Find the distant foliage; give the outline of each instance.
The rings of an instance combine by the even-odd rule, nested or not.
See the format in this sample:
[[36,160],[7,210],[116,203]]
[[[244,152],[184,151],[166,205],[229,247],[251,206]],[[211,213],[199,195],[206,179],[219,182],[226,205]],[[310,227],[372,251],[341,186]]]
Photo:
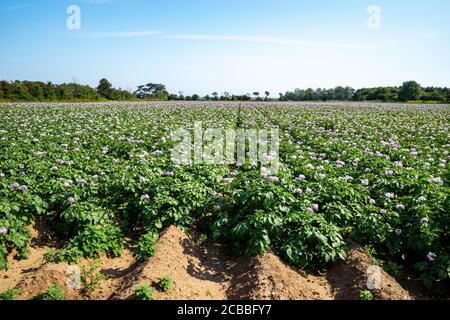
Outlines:
[[280,93],[280,100],[285,101],[377,101],[388,102],[411,101],[422,101],[445,102],[450,102],[450,89],[445,87],[444,88],[432,87],[422,88],[416,81],[407,81],[400,87],[385,87],[363,88],[356,90],[350,87],[345,87],[339,86],[335,88],[327,89],[319,88],[315,90],[310,88],[306,90],[296,89],[293,91],[289,91],[284,94]]
[[161,84],[151,83],[149,83],[145,85],[140,85],[134,93],[135,97],[139,99],[143,99],[164,100],[168,100],[169,96],[169,94],[167,90],[166,89],[165,85]]
[[419,100],[421,96],[422,87],[416,82],[414,81],[407,81],[406,83],[405,81],[399,91],[398,98],[400,101],[404,101]]
[[[0,81],[0,100],[15,101],[90,101],[113,100],[121,101],[136,100],[143,100],[218,101],[269,101],[270,91],[264,91],[265,97],[261,97],[261,93],[256,91],[251,94],[249,93],[240,95],[232,94],[226,91],[222,93],[214,92],[203,97],[195,93],[191,95],[184,95],[182,91],[178,94],[169,93],[164,84],[150,83],[143,85],[139,85],[133,93],[127,90],[117,89],[106,79],[101,79],[98,85],[95,89],[87,85],[82,85],[75,83],[54,84],[50,82],[18,81],[11,82],[5,81]],[[279,93],[278,101],[377,101],[388,102],[411,101],[450,102],[450,88],[422,87],[415,81],[406,81],[399,87],[382,87],[354,89],[348,86],[338,86],[330,89],[320,88],[297,89],[283,93]]]
[[105,91],[105,89],[99,86],[102,90],[97,90],[87,85],[83,85],[75,83],[70,83],[54,84],[50,82],[20,81],[9,82],[7,81],[0,81],[0,100],[17,101],[37,101],[97,101],[105,99],[112,100],[132,100],[134,97],[130,92],[120,89],[111,88]]

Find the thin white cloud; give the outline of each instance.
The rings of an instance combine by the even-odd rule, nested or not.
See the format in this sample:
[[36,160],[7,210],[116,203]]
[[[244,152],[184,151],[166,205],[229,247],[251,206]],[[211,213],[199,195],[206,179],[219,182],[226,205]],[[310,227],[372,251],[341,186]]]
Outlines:
[[143,31],[121,32],[109,32],[95,33],[81,34],[80,36],[84,37],[101,38],[118,38],[145,37],[150,37],[155,36],[161,34],[161,31],[156,30],[153,30],[149,31]]
[[299,39],[283,38],[276,37],[256,36],[221,35],[210,35],[188,34],[180,34],[176,35],[168,35],[163,37],[169,39],[185,40],[208,41],[232,41],[239,42],[260,43],[276,45],[290,45],[311,47],[334,48],[362,49],[379,48],[380,44],[343,43],[333,42],[317,42],[307,41]]
[[163,32],[158,30],[152,30],[148,31],[115,32],[90,33],[82,34],[79,36],[94,38],[121,38],[144,37],[156,37],[164,39],[194,41],[222,41],[236,42],[259,43],[273,45],[298,46],[310,47],[327,48],[358,49],[373,49],[381,47],[382,45],[378,43],[351,43],[329,42],[317,42],[298,39],[278,37],[256,36],[226,35],[182,34],[163,35]]
[[117,0],[83,0],[83,2],[90,4],[104,4],[116,1]]
[[5,11],[10,11],[19,10],[25,8],[25,5],[23,4],[19,4],[17,5],[9,6],[4,8],[2,11],[7,12]]

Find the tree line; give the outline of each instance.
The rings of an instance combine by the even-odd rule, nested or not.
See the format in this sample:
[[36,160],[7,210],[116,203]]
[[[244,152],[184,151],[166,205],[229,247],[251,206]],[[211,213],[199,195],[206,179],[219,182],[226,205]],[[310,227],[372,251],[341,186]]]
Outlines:
[[11,82],[5,81],[0,81],[0,100],[15,101],[90,101],[113,100],[133,100],[135,95],[125,90],[113,88],[110,82],[106,79],[102,79],[97,88],[93,88],[87,85],[83,85],[76,83],[70,83],[54,84],[50,82],[28,81],[15,81]]
[[198,94],[184,95],[182,91],[177,94],[167,92],[166,85],[155,83],[141,85],[133,92],[114,87],[107,79],[101,79],[96,88],[76,83],[67,83],[57,84],[34,81],[0,81],[0,100],[13,101],[91,101],[114,100],[120,101],[139,100],[161,100],[204,101],[269,101],[273,100],[286,101],[375,101],[390,102],[411,101],[450,102],[450,89],[445,87],[423,87],[415,81],[408,81],[397,87],[383,87],[354,89],[348,86],[344,87],[340,86],[329,89],[297,89],[283,93],[279,93],[279,99],[270,99],[270,92],[266,91],[262,94],[256,91],[251,94],[237,95],[225,92],[220,95],[217,91],[202,97]]
[[293,91],[289,91],[284,94],[280,93],[280,100],[287,101],[371,101],[394,102],[417,101],[450,102],[450,89],[445,87],[444,88],[436,87],[422,87],[415,81],[406,81],[399,87],[387,87],[363,88],[356,90],[350,87],[344,87],[340,86],[330,89],[315,89],[310,88],[306,90],[296,89]]

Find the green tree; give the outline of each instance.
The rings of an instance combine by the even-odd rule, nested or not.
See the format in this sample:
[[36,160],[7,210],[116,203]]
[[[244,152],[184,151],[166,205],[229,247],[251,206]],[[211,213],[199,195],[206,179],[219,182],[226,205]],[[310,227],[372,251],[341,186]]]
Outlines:
[[59,85],[58,85],[56,90],[57,92],[58,101],[59,100],[68,100],[70,99],[70,95],[68,85],[64,83]]
[[308,88],[305,92],[304,99],[309,101],[313,100],[317,100],[316,93],[312,88]]
[[230,93],[226,91],[223,93],[222,99],[225,100],[230,100]]
[[33,100],[43,101],[45,99],[43,87],[45,86],[45,84],[40,82],[26,82],[26,86],[27,85],[29,89],[28,89],[33,98]]
[[420,98],[422,90],[420,84],[419,84],[415,81],[408,81],[403,83],[403,84],[400,88],[399,95],[398,93],[399,100],[404,101],[418,100]]
[[136,91],[134,93],[135,96],[140,99],[147,99],[166,100],[169,98],[169,94],[167,90],[166,89],[165,85],[161,84],[153,83],[149,83],[147,84],[138,86]]
[[430,87],[428,87],[423,89],[420,99],[426,101],[435,101],[444,102],[446,99],[444,90],[440,88]]
[[347,100],[351,100],[353,96],[355,90],[351,87],[347,86],[343,89],[345,89],[344,99]]
[[26,84],[20,81],[15,81],[13,84],[14,100],[19,100],[28,101],[32,100],[32,96],[28,90],[28,88]]
[[99,84],[96,89],[97,89],[98,93],[104,98],[109,99],[111,99],[112,95],[112,89],[113,91],[112,84],[106,79],[104,78],[100,80]]
[[345,88],[341,86],[338,86],[334,89],[335,93],[335,99],[338,100],[345,100],[346,94],[346,90]]
[[47,82],[44,88],[44,93],[45,99],[50,101],[57,100],[56,88],[57,87],[50,82]]

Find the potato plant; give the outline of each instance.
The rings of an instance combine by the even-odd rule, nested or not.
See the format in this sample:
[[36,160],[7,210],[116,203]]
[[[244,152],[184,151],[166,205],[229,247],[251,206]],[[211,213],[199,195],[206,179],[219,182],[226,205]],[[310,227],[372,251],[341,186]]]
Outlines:
[[[0,109],[0,269],[7,269],[7,256],[14,254],[16,259],[26,259],[31,235],[29,226],[41,221],[67,245],[56,254],[57,259],[75,262],[82,257],[95,257],[101,254],[120,256],[126,238],[136,239],[132,244],[137,258],[143,260],[154,254],[154,243],[162,230],[172,224],[187,228],[195,227],[207,236],[223,242],[236,254],[256,255],[271,250],[291,264],[315,271],[323,270],[332,262],[345,259],[349,240],[373,248],[376,256],[397,270],[413,270],[429,290],[448,295],[450,279],[450,227],[449,148],[450,108],[446,105],[420,105],[345,103],[287,103],[153,102],[149,103],[35,104],[4,104]],[[181,165],[172,160],[173,135],[177,129],[194,130],[196,121],[204,128],[235,129],[278,129],[280,140],[279,156],[281,165],[276,176],[261,176],[261,164],[249,162]]]

